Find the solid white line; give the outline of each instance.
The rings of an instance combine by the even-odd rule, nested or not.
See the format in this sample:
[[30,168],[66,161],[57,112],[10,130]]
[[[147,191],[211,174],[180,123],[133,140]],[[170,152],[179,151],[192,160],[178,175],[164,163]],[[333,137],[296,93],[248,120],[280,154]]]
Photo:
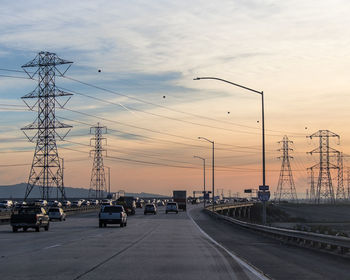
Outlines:
[[232,253],[227,249],[208,235],[207,233],[202,230],[199,226],[193,219],[187,211],[187,214],[190,219],[201,233],[208,239],[213,243],[222,249],[227,253],[237,262],[252,273],[255,276],[262,280],[271,280],[259,271],[257,270],[252,266],[241,259],[237,256]]
[[47,249],[58,247],[63,245],[61,244],[56,244],[54,245],[43,248],[44,250]]

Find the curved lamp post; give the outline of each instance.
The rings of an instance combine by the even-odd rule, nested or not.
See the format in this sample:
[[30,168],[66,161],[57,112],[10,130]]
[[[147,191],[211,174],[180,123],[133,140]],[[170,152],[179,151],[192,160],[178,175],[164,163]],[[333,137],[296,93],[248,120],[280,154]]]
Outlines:
[[[266,188],[265,181],[266,176],[265,167],[265,130],[264,109],[264,95],[263,91],[260,91],[252,89],[248,87],[231,82],[230,81],[219,78],[213,77],[196,77],[198,78],[194,78],[194,80],[200,80],[209,79],[221,81],[230,84],[234,86],[239,87],[244,89],[261,95],[262,105],[262,176],[263,182],[262,187],[263,185],[263,190],[261,191],[265,192]],[[266,224],[266,201],[263,201],[263,224]]]
[[214,182],[214,141],[212,141],[204,137],[198,137],[198,139],[201,139],[206,140],[206,141],[211,143],[212,145],[212,208],[214,213],[214,201],[215,203],[214,197],[215,199],[214,194],[214,189],[215,191]]
[[[203,160],[203,196],[205,196],[205,190],[206,192],[205,183],[205,158],[198,156],[195,155],[192,157],[197,158]],[[204,199],[204,209],[205,207],[205,203],[206,205],[205,197]]]

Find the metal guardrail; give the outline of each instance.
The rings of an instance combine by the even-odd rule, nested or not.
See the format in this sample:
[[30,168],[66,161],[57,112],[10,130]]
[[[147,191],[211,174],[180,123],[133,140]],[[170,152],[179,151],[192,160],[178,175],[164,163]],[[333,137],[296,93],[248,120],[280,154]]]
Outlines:
[[292,242],[302,246],[304,246],[331,251],[339,253],[343,255],[349,256],[350,248],[350,238],[346,237],[321,234],[280,228],[267,226],[246,222],[222,215],[215,212],[213,213],[209,206],[206,211],[215,216],[219,218],[246,228],[266,234],[271,235],[276,238],[287,241],[288,242]]
[[[228,209],[244,207],[250,207],[254,205],[254,203],[250,202],[236,202],[238,203],[234,203],[220,204],[214,205],[214,211],[224,210]],[[205,207],[207,208],[205,209],[212,210],[213,206],[211,205]]]

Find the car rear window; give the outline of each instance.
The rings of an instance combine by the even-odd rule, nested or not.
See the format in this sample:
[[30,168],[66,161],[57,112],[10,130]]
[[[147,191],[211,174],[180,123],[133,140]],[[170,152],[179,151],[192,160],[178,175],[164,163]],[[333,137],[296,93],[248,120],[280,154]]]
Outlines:
[[172,206],[176,206],[176,203],[168,203],[168,205]]
[[39,208],[21,208],[19,211],[20,214],[39,214],[41,213],[41,209]]
[[59,212],[59,209],[49,209],[49,212]]
[[122,212],[122,207],[111,206],[107,206],[103,208],[103,212],[114,213],[118,213]]

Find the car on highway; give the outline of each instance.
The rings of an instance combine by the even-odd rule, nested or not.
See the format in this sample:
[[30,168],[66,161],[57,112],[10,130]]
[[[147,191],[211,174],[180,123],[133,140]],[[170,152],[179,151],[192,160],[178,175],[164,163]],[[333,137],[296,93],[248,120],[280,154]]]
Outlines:
[[144,211],[144,215],[148,214],[149,213],[154,214],[154,216],[157,212],[157,209],[155,205],[153,203],[149,203],[145,205]]
[[143,201],[142,200],[138,200],[137,202],[136,200],[136,208],[143,208]]
[[40,200],[36,200],[34,203],[39,206],[46,207],[48,203],[47,200],[39,199]]
[[82,201],[80,200],[76,200],[78,201],[73,201],[71,205],[71,207],[75,208],[80,207],[81,207],[82,203]]
[[43,207],[35,205],[33,206],[24,206],[18,210],[18,213],[14,213],[11,215],[10,222],[13,232],[17,232],[19,228],[23,228],[23,231],[25,231],[29,228],[33,228],[38,232],[39,232],[41,227],[43,227],[47,232],[49,229],[49,217],[46,211]]
[[0,208],[11,208],[13,205],[13,201],[11,200],[2,200],[4,201],[0,201]]
[[48,209],[49,220],[56,220],[54,219],[61,221],[63,220],[64,222],[66,219],[66,215],[63,210],[62,208],[58,207],[52,207]]
[[91,205],[99,205],[99,201],[96,199],[91,199],[89,200],[90,204]]
[[176,212],[174,213],[178,214],[178,204],[175,202],[168,202],[166,206],[166,214],[170,213],[171,212]]
[[121,196],[117,199],[117,203],[123,205],[125,210],[126,211],[128,215],[134,215],[136,212],[136,198],[132,196]]
[[157,201],[157,206],[164,206],[165,205],[164,201],[160,200]]
[[52,207],[62,207],[62,203],[56,200],[50,200],[49,202],[48,200],[47,206]]
[[81,204],[81,206],[89,206],[91,204],[90,201],[86,200],[84,200]]
[[108,223],[109,224],[120,224],[120,228],[121,227],[127,226],[127,216],[126,211],[125,211],[123,206],[119,205],[106,205],[101,208],[101,210],[99,214],[99,227],[106,227]]
[[72,203],[68,200],[66,200],[62,202],[62,206],[66,207],[70,207]]
[[102,205],[100,206],[102,206],[111,205],[109,206],[113,205],[112,200],[110,199],[103,199],[100,204]]

